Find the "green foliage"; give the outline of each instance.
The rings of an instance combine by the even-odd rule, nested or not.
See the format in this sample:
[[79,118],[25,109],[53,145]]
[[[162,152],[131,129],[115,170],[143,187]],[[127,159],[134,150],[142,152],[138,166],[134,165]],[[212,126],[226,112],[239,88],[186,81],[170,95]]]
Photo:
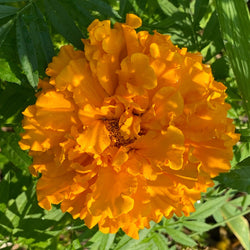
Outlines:
[[249,49],[250,33],[248,28],[250,27],[250,15],[244,0],[216,0],[217,10],[226,49],[233,70],[237,80],[238,86],[244,98],[243,99],[248,116],[250,118],[250,90],[249,86],[250,78],[250,53]]
[[243,160],[244,161],[239,162],[237,166],[239,167],[238,169],[234,169],[230,171],[231,172],[224,174],[226,173],[221,174],[217,177],[214,179],[220,182],[224,187],[229,187],[238,190],[242,192],[248,192],[246,193],[250,194],[250,177],[249,179],[250,173],[250,156]]
[[[93,249],[164,249],[177,249],[177,247],[186,246],[194,249],[206,246],[210,230],[223,226],[227,226],[245,249],[249,249],[249,225],[244,215],[249,214],[250,198],[249,191],[250,159],[250,129],[248,119],[250,107],[250,60],[249,43],[250,39],[249,24],[249,14],[244,0],[130,0],[73,0],[0,0],[0,169],[0,243],[2,249],[9,249],[14,246],[24,249]],[[35,180],[28,172],[28,167],[32,161],[27,152],[21,150],[18,144],[21,129],[22,111],[29,105],[34,103],[39,77],[44,78],[46,67],[61,45],[71,42],[77,49],[83,49],[81,38],[87,38],[87,27],[95,18],[110,19],[112,23],[125,21],[126,13],[135,13],[143,19],[143,26],[139,29],[170,34],[173,42],[180,47],[187,47],[189,51],[201,51],[205,63],[210,63],[215,79],[224,82],[228,88],[228,101],[232,107],[228,114],[230,118],[234,119],[237,130],[241,135],[240,143],[235,146],[231,172],[222,174],[215,178],[217,185],[206,193],[196,205],[196,211],[188,217],[164,219],[158,224],[152,223],[149,229],[145,228],[139,232],[140,240],[133,240],[121,231],[114,235],[100,233],[97,227],[89,230],[81,220],[73,220],[69,214],[65,214],[55,205],[51,211],[46,211],[38,206],[35,193]]]

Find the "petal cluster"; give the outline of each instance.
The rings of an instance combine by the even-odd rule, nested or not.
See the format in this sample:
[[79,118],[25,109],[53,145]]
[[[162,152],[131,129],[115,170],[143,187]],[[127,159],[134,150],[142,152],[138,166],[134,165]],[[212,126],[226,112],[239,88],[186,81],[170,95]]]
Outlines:
[[37,194],[39,205],[47,210],[51,209],[51,204],[61,204],[61,209],[72,214],[73,218],[82,218],[90,229],[97,224],[103,233],[115,233],[120,227],[127,234],[134,238],[138,238],[138,230],[148,226],[151,220],[159,222],[163,216],[170,218],[174,213],[178,216],[187,215],[194,210],[193,203],[200,198],[200,194],[213,185],[211,178],[230,169],[230,161],[232,157],[232,147],[239,139],[231,119],[227,118],[227,112],[230,107],[226,102],[225,86],[213,78],[210,66],[202,64],[202,56],[198,53],[189,53],[186,48],[180,49],[172,44],[170,36],[160,34],[155,31],[153,35],[145,31],[135,32],[141,25],[141,18],[129,13],[125,23],[115,23],[112,29],[108,20],[102,21],[94,20],[88,28],[89,39],[83,39],[85,51],[76,51],[71,45],[63,46],[58,54],[48,66],[46,72],[48,79],[40,80],[36,103],[28,107],[24,112],[23,127],[25,131],[20,142],[21,149],[28,150],[33,159],[33,163],[30,167],[30,172],[35,176],[41,173],[37,186]]

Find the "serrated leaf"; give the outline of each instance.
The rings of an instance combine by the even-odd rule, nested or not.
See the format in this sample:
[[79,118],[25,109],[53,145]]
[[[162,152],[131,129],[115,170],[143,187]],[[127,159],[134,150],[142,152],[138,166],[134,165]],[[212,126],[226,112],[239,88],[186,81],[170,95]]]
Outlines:
[[14,23],[14,20],[12,19],[10,19],[7,23],[3,24],[0,28],[0,48],[2,44],[5,40],[7,35],[11,29]]
[[18,8],[12,6],[4,5],[0,5],[0,19],[2,19],[2,18],[16,14],[16,13],[18,10]]
[[158,248],[156,249],[164,250],[168,250],[168,245],[167,247],[168,241],[166,237],[159,233],[154,233],[152,237],[153,242],[154,240],[155,246]]
[[38,82],[38,68],[37,59],[33,43],[26,25],[25,24],[24,19],[19,16],[17,19],[16,31],[17,39],[17,46],[19,58],[23,69],[26,76],[31,86],[35,88],[37,86]]
[[243,102],[245,106],[249,118],[250,116],[250,90],[249,86],[250,78],[250,49],[249,51],[250,34],[249,30],[250,24],[250,17],[247,5],[244,0],[216,0],[216,11],[217,11],[221,29],[227,54],[228,54],[231,65],[236,78],[239,89],[243,97]]
[[94,243],[91,245],[91,249],[102,250],[109,250],[110,248],[113,243],[115,236],[115,234],[105,234],[99,231],[89,240]]
[[186,246],[193,247],[197,245],[195,241],[191,238],[182,232],[181,231],[166,227],[165,229],[168,234],[173,238],[173,240]]
[[212,226],[208,224],[200,221],[198,221],[192,220],[194,221],[189,220],[185,220],[182,222],[183,226],[184,226],[193,231],[196,231],[201,233],[202,232],[209,231],[211,227]]
[[[227,224],[234,234],[238,239],[241,243],[244,248],[244,249],[249,250],[250,248],[250,234],[248,221],[242,216],[240,216],[236,218],[227,222]],[[226,204],[221,208],[221,212],[224,218],[227,219],[228,219],[236,215],[238,209],[230,204]]]
[[203,219],[208,217],[213,214],[214,210],[215,211],[223,205],[224,205],[227,199],[227,196],[222,196],[224,197],[220,197],[213,199],[208,200],[197,208],[197,210],[189,216],[189,219]]
[[31,35],[33,39],[34,43],[36,47],[36,51],[40,51],[38,52],[43,55],[44,59],[43,57],[44,63],[41,61],[38,62],[44,67],[45,66],[52,61],[52,57],[54,56],[54,50],[53,46],[49,32],[48,27],[41,12],[36,4],[34,3],[33,15],[35,16],[35,22],[33,21],[31,22],[33,29],[31,29]]
[[149,229],[145,228],[139,231],[139,240],[132,239],[132,238],[125,234],[118,243],[114,249],[115,250],[124,250],[129,249],[133,246],[134,247],[140,244],[153,230],[155,223],[151,221],[150,223],[150,227]]
[[232,188],[242,192],[246,192],[250,194],[250,177],[249,179],[250,173],[250,158],[247,158],[246,162],[245,163],[246,165],[241,167],[240,169],[236,169],[232,170],[228,173],[225,173],[221,174],[217,177],[214,179],[216,180],[223,185],[223,186]]
[[174,5],[168,0],[157,0],[158,3],[163,12],[167,15],[170,16],[179,11],[177,7],[174,6],[176,5]]
[[81,41],[82,35],[80,31],[75,24],[73,20],[69,15],[68,13],[63,7],[57,0],[53,0],[47,1],[49,0],[44,0],[47,15],[52,24],[56,31],[62,35],[70,42],[75,46],[80,49],[83,49],[83,45]]
[[30,157],[28,156],[27,152],[21,150],[18,144],[18,135],[14,133],[8,132],[1,132],[0,130],[0,143],[1,153],[7,157],[14,165],[22,169],[28,168],[32,162]]

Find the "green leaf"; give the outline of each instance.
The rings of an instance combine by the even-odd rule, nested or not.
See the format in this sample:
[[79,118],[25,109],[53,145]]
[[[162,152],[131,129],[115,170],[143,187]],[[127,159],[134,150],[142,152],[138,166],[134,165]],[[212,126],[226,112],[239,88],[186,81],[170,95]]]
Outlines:
[[196,211],[189,216],[189,219],[203,219],[208,217],[213,214],[214,210],[215,211],[223,205],[224,205],[227,199],[227,196],[222,196],[224,197],[219,197],[214,199],[210,199],[208,200],[204,203],[199,206],[198,207]]
[[199,28],[199,24],[201,20],[205,14],[208,8],[209,4],[209,0],[196,0],[195,3],[194,16],[193,14],[194,21],[194,25],[197,29],[197,25]]
[[[11,69],[10,66],[9,62],[5,59],[4,58],[0,58],[0,70],[1,74],[0,75],[0,79],[3,81],[19,83],[20,84],[21,82],[20,81],[15,75]],[[2,103],[1,100],[0,103]]]
[[28,168],[31,164],[31,159],[28,155],[27,152],[21,150],[18,144],[18,135],[14,133],[8,132],[1,132],[0,130],[0,143],[1,153],[7,157],[14,165],[22,169]]
[[0,19],[2,19],[2,18],[16,14],[16,13],[18,10],[18,8],[12,6],[4,5],[0,5]]
[[61,209],[57,209],[56,207],[53,207],[53,209],[49,211],[45,211],[46,215],[43,218],[47,220],[59,221],[63,218],[64,214],[65,213],[62,213]]
[[211,66],[214,78],[217,80],[220,79],[220,80],[222,79],[226,79],[228,77],[229,73],[229,67],[228,62],[225,57],[222,57],[220,58],[214,62]]
[[89,242],[93,242],[92,246],[91,244],[91,249],[94,250],[94,249],[99,250],[109,250],[111,246],[113,243],[115,236],[115,234],[105,234],[100,231],[98,231],[90,240]]
[[[101,0],[94,0],[88,1],[90,0],[84,0],[86,1],[82,2],[82,5],[84,5],[86,9],[91,9],[97,11],[101,14],[106,16],[110,18],[111,17],[117,18],[120,19],[121,17],[117,11],[113,9],[110,5],[105,2]],[[80,2],[79,0],[78,3]]]
[[129,0],[121,0],[119,1],[119,5],[120,9],[119,7],[119,12],[122,17],[125,16],[126,13],[128,13],[127,9],[129,8]]
[[149,229],[145,228],[139,231],[139,240],[132,239],[132,238],[125,234],[118,243],[114,249],[115,250],[125,250],[133,248],[131,247],[136,247],[138,245],[154,230],[155,223],[151,221],[150,223],[150,227]]
[[158,3],[163,12],[167,15],[170,16],[177,12],[179,12],[178,8],[174,5],[168,0],[157,0]]
[[223,36],[227,54],[228,54],[231,65],[237,81],[238,86],[243,97],[243,102],[245,106],[249,119],[250,117],[250,90],[249,86],[250,78],[250,51],[249,47],[250,39],[250,34],[249,30],[250,24],[250,17],[247,5],[244,0],[216,0],[216,10],[218,14],[221,29]]
[[247,128],[243,129],[238,129],[237,128],[236,133],[240,133],[241,134],[240,141],[243,142],[250,142],[250,128]]
[[91,15],[91,9],[85,7],[85,4],[80,0],[76,0],[74,1],[73,2],[73,3],[77,10],[80,12],[81,16],[79,17],[83,26],[87,28],[87,27],[90,23],[92,21],[95,19],[93,15]]
[[22,192],[16,199],[15,201],[17,209],[19,214],[22,215],[26,206],[28,201],[26,192]]
[[194,221],[189,220],[185,220],[182,222],[183,226],[184,226],[193,231],[196,231],[201,233],[202,232],[209,231],[211,227],[209,224],[199,221],[192,220]]
[[46,62],[46,64],[50,63],[52,61],[52,57],[55,55],[53,46],[49,32],[48,26],[47,25],[41,12],[36,4],[34,2],[34,10],[36,17],[36,23],[38,27],[38,34],[35,35],[38,35],[38,39],[40,42],[40,47],[43,54],[45,58]]
[[78,249],[82,249],[82,246],[79,240],[80,239],[76,239],[74,240],[73,240],[72,244],[72,248],[71,249],[77,250]]
[[152,241],[153,239],[155,246],[158,248],[156,249],[164,250],[168,250],[167,243],[168,245],[168,241],[166,237],[159,233],[154,233],[152,237]]
[[224,48],[223,41],[221,35],[221,33],[219,27],[219,22],[218,17],[215,11],[214,11],[211,16],[204,29],[201,42],[203,48],[206,46],[208,46],[208,50],[205,56],[206,57],[205,60],[208,61],[219,53],[220,53],[223,48]]
[[[231,229],[234,234],[238,239],[244,248],[244,249],[249,250],[250,248],[250,242],[249,240],[250,236],[249,225],[247,219],[242,216],[240,216],[235,219],[231,220],[228,222],[227,223],[228,227]],[[230,204],[226,204],[220,209],[222,214],[225,219],[228,219],[236,215],[237,211],[238,208]]]
[[11,29],[14,23],[13,19],[10,19],[7,23],[3,24],[0,28],[0,47],[5,40],[7,35]]
[[17,38],[17,46],[19,58],[23,69],[26,76],[31,86],[35,88],[37,86],[38,82],[38,68],[37,59],[33,43],[26,25],[22,17],[19,16],[17,20],[16,32]]
[[7,83],[4,90],[0,91],[0,115],[6,120],[11,117],[15,115],[20,115],[20,119],[21,117],[20,112],[24,110],[28,105],[33,103],[35,100],[34,92],[32,88],[26,88],[17,84],[13,83]]
[[[7,174],[5,174],[3,179],[0,182],[0,198],[1,196],[0,205],[0,212],[4,212],[7,206],[7,204],[9,199],[10,185],[10,171],[8,171]],[[1,219],[1,215],[0,213],[0,217]]]
[[0,0],[0,3],[5,3],[18,2],[25,2],[30,0]]
[[234,206],[241,207],[241,208],[243,211],[247,209],[249,206],[250,208],[250,194],[245,194],[235,199],[229,201],[229,203],[233,205]]
[[73,20],[69,15],[68,13],[63,7],[57,0],[53,0],[47,1],[49,0],[44,0],[46,10],[48,17],[56,31],[62,35],[70,42],[75,46],[80,49],[83,49],[83,45],[81,41],[82,35],[80,31],[75,24]]
[[182,244],[183,245],[193,247],[197,245],[195,241],[188,236],[182,232],[181,231],[166,227],[165,228],[166,232],[172,237],[174,241],[175,241]]
[[250,173],[250,157],[248,157],[245,162],[246,165],[241,167],[240,169],[236,169],[232,170],[228,173],[224,173],[215,178],[215,180],[222,184],[225,187],[229,187],[237,190],[242,192],[246,192],[250,194],[250,177],[249,179]]

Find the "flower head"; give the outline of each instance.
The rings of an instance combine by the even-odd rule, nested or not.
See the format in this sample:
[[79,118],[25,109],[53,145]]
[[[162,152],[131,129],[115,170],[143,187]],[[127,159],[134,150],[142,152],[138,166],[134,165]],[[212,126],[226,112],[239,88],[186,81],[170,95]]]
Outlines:
[[120,227],[131,237],[138,238],[138,230],[149,226],[150,219],[159,222],[163,216],[170,218],[174,213],[178,216],[187,215],[195,210],[193,204],[200,198],[200,194],[213,185],[211,178],[230,169],[230,161],[232,157],[232,147],[239,139],[234,130],[231,119],[227,118],[227,112],[230,107],[226,102],[225,86],[213,78],[210,66],[202,64],[202,56],[198,53],[189,53],[186,48],[180,49],[172,44],[168,35],[163,35],[156,32],[152,35],[145,31],[136,32],[135,29],[141,26],[141,18],[129,13],[125,23],[115,23],[112,29],[109,21],[94,20],[88,28],[90,39],[83,40],[85,51],[77,51],[70,45],[62,47],[58,56],[54,57],[47,69],[48,80],[40,80],[36,103],[28,107],[24,112],[23,127],[25,131],[20,142],[21,149],[28,149],[34,161],[29,170],[35,176],[42,173],[37,185],[37,194],[39,205],[46,209],[50,209],[52,204],[61,204],[61,209],[72,214],[73,218],[82,218],[90,229],[97,224],[103,233],[115,233]]

